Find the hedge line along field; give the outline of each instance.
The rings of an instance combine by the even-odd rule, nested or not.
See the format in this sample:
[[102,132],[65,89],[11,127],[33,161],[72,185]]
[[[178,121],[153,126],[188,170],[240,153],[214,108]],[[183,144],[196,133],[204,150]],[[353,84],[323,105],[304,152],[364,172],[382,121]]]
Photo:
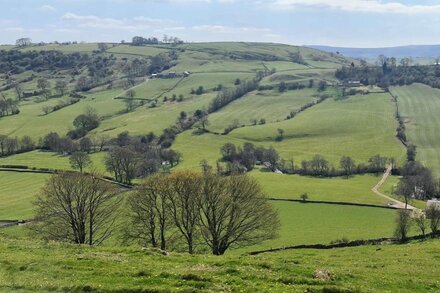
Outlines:
[[8,172],[0,171],[0,220],[23,220],[32,218],[33,214],[33,202],[36,195],[49,177],[49,175],[43,174]]
[[[397,123],[394,119],[394,106],[388,94],[371,94],[363,96],[352,96],[344,100],[328,99],[322,103],[308,109],[290,120],[262,125],[238,128],[227,135],[216,135],[210,134],[196,135],[189,131],[183,133],[177,136],[174,148],[182,153],[182,163],[179,168],[194,168],[199,166],[200,161],[205,159],[210,163],[215,165],[216,161],[220,158],[220,147],[229,142],[241,146],[246,142],[251,142],[258,146],[273,147],[279,152],[281,157],[287,160],[293,159],[298,167],[304,159],[310,159],[316,154],[321,154],[338,168],[341,156],[350,156],[358,163],[367,163],[372,156],[379,154],[383,156],[396,158],[399,163],[403,163],[405,156],[405,148],[395,137]],[[284,129],[284,140],[277,142],[278,129]],[[227,124],[226,119],[217,123]]]
[[[172,253],[171,256],[164,256],[158,251],[124,247],[117,248],[77,246],[52,242],[44,243],[34,239],[23,239],[19,241],[13,238],[0,235],[0,291],[43,292],[65,291],[76,292],[90,291],[97,292],[169,292],[171,288],[177,291],[230,291],[253,292],[259,291],[300,292],[403,292],[402,287],[408,292],[434,292],[440,290],[438,259],[440,255],[438,248],[439,240],[431,240],[400,245],[367,246],[326,250],[295,250],[251,256],[228,255],[221,257]],[[331,276],[327,281],[313,276],[316,271],[328,271]]]
[[[298,163],[305,159],[309,159],[316,154],[321,154],[336,165],[342,156],[350,156],[358,162],[367,162],[369,158],[377,154],[395,158],[400,162],[404,161],[405,148],[395,137],[397,124],[393,116],[395,109],[390,96],[386,94],[370,94],[362,96],[351,96],[344,100],[330,99],[299,114],[293,119],[285,121],[252,127],[239,128],[231,132],[230,136],[242,140],[274,146],[285,159],[294,158]],[[274,142],[277,135],[277,129],[284,129],[284,140],[280,142]]]
[[409,142],[417,146],[417,160],[421,162],[433,170],[436,176],[440,175],[440,135],[439,131],[440,123],[440,118],[438,114],[440,110],[440,90],[432,88],[426,85],[418,84],[414,84],[409,86],[393,87],[391,90],[394,95],[398,96],[398,101],[400,114],[404,120],[406,128],[406,134]]

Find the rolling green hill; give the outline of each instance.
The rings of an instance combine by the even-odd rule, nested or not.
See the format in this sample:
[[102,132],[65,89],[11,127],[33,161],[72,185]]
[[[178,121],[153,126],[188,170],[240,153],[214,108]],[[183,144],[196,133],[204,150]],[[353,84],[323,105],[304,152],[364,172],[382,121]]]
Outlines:
[[[161,140],[165,130],[177,130],[169,140],[170,148],[181,154],[180,162],[170,171],[187,169],[200,170],[200,161],[207,160],[214,168],[221,156],[220,149],[225,143],[233,143],[239,147],[246,143],[276,149],[282,159],[293,160],[297,171],[303,160],[309,160],[318,154],[329,160],[331,167],[338,168],[341,156],[350,156],[359,164],[366,165],[371,157],[378,155],[395,158],[400,166],[405,162],[405,147],[396,137],[395,104],[390,94],[384,92],[344,96],[335,77],[335,70],[356,61],[338,55],[302,47],[265,43],[194,43],[178,45],[135,46],[125,44],[109,44],[103,49],[97,42],[67,45],[53,44],[20,49],[3,45],[0,50],[75,53],[87,54],[93,64],[61,69],[52,64],[51,68],[18,70],[10,75],[30,96],[18,101],[19,114],[0,117],[0,135],[19,138],[28,135],[38,144],[47,133],[54,131],[64,136],[73,128],[73,120],[90,108],[95,109],[100,118],[100,125],[87,134],[91,139],[103,135],[112,140],[125,131],[142,137],[139,141],[146,140],[149,133],[154,131],[155,152],[166,148]],[[176,252],[166,256],[157,251],[123,243],[122,237],[129,226],[129,210],[126,199],[133,191],[123,190],[116,232],[102,246],[90,248],[30,239],[31,235],[25,225],[0,229],[0,291],[104,292],[235,291],[330,292],[399,291],[403,286],[410,291],[437,291],[440,287],[436,262],[438,241],[432,240],[401,245],[368,246],[333,250],[313,250],[285,251],[254,256],[245,255],[251,251],[304,244],[327,244],[337,241],[392,237],[395,225],[396,211],[386,207],[390,200],[373,193],[372,188],[382,179],[382,174],[327,178],[277,174],[260,165],[248,175],[257,180],[279,215],[281,227],[278,237],[256,245],[229,250],[225,256],[216,258],[203,255],[188,256]],[[399,96],[399,108],[407,124],[407,137],[418,146],[419,160],[434,168],[440,163],[440,149],[436,150],[438,120],[435,114],[439,105],[440,91],[417,85],[391,88],[392,93]],[[34,216],[33,201],[49,175],[33,173],[21,173],[4,170],[0,172],[0,220],[31,220]],[[37,169],[71,170],[68,152],[53,152],[36,149],[0,158],[0,165],[19,165]],[[230,92],[258,76],[256,86],[215,109],[210,106],[221,88]],[[104,164],[107,149],[89,155],[93,163],[86,171],[96,170],[109,176]],[[6,75],[0,75],[0,92],[5,99],[16,99],[16,89],[9,84]],[[200,130],[200,121],[186,128],[179,118],[196,116],[197,111],[207,115],[206,129]],[[49,80],[53,92],[46,101],[37,85],[40,77]],[[391,197],[400,177],[390,176],[380,190]],[[152,77],[154,71],[143,70],[159,60],[167,65],[159,70],[171,78]],[[69,100],[73,90],[79,101],[44,115],[44,107],[53,107]],[[67,82],[67,94],[56,96],[54,86],[59,79]],[[330,270],[333,277],[329,280],[320,280],[312,276],[316,270]],[[94,81],[91,89],[75,89],[81,77]],[[132,93],[136,102],[134,109],[128,109],[125,98]],[[101,76],[94,74],[104,64],[110,70]],[[308,202],[297,202],[303,192],[309,194]],[[279,85],[283,82],[292,88],[280,92]],[[225,134],[231,124],[238,127]],[[160,170],[168,171],[160,160]],[[425,202],[415,202],[418,207],[424,207]],[[134,183],[140,183],[143,178],[135,178]],[[277,138],[282,129],[283,139]],[[409,234],[417,234],[415,227]],[[139,64],[133,70],[130,64]]]
[[440,126],[440,121],[438,115],[440,108],[440,90],[432,88],[428,86],[420,84],[414,84],[409,86],[395,87],[392,88],[392,93],[398,97],[399,109],[401,115],[405,122],[407,139],[411,143],[417,146],[417,160],[421,162],[433,170],[437,176],[440,175],[440,134],[438,130]]

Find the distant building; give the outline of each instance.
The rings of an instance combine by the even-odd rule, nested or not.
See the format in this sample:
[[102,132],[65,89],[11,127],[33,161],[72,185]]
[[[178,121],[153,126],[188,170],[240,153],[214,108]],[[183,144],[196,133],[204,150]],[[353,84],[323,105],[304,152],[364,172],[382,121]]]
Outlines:
[[346,87],[359,87],[364,85],[359,81],[352,80],[350,81],[346,81],[345,84]]

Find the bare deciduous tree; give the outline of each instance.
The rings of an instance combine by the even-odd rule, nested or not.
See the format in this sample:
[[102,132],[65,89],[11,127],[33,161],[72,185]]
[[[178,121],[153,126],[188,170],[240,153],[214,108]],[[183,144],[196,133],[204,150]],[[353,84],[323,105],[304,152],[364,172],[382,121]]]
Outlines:
[[279,226],[278,216],[268,202],[257,182],[246,175],[239,175],[228,177],[221,177],[213,174],[205,173],[203,177],[202,190],[202,195],[200,198],[200,206],[202,213],[200,219],[202,234],[206,242],[211,249],[214,255],[222,255],[232,246],[243,246],[255,244],[265,240],[273,238],[276,234]]
[[188,171],[181,171],[169,175],[169,183],[172,187],[172,192],[169,197],[171,212],[175,225],[185,239],[187,244],[189,254],[194,253],[194,248],[198,225],[200,220],[199,201],[201,190],[201,183],[200,176],[196,173]]
[[[186,243],[189,253],[194,253],[195,247],[200,235],[215,255],[223,255],[229,248],[255,244],[274,237],[279,227],[278,216],[266,199],[256,181],[247,176],[238,175],[229,177],[223,177],[207,170],[202,174],[186,171],[174,173],[170,175],[156,175],[147,179],[145,183],[131,199],[130,203],[133,213],[133,235],[142,241],[146,240],[155,247],[160,242],[162,250],[166,248],[166,236],[176,232],[182,236]],[[160,235],[160,241],[156,235]]]
[[77,244],[84,244],[93,245],[100,244],[112,234],[112,230],[115,220],[115,214],[120,203],[120,199],[116,195],[116,189],[110,184],[101,180],[95,176],[88,176],[80,174],[70,174],[65,174],[55,175],[50,178],[42,190],[35,203],[36,207],[36,222],[31,227],[36,233],[46,239],[70,242]]
[[92,162],[89,155],[85,152],[78,151],[78,152],[73,152],[69,159],[70,164],[73,169],[79,169],[80,173],[83,173],[83,169],[90,165]]
[[169,207],[169,198],[171,191],[167,176],[162,174],[158,174],[147,178],[142,185],[128,201],[132,211],[132,228],[128,236],[135,239],[140,240],[141,244],[150,244],[154,247],[159,247],[163,250],[167,250],[167,243],[169,232],[175,229],[172,226],[172,216]]

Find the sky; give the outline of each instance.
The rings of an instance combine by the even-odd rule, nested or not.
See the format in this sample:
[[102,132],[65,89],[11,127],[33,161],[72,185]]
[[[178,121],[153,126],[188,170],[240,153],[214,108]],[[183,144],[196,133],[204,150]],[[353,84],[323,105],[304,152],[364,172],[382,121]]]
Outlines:
[[0,0],[0,44],[12,44],[20,37],[29,37],[34,42],[68,41],[109,42],[129,41],[133,36],[156,37],[161,39],[163,35],[175,36],[189,42],[239,41],[271,42],[298,45],[324,45],[348,47],[384,47],[405,45],[440,44],[440,0],[251,0]]

